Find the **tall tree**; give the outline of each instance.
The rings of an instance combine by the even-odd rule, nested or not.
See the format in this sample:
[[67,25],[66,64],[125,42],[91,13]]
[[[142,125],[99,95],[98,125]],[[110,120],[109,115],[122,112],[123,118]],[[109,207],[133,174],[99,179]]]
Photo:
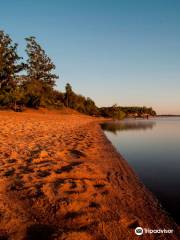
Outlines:
[[9,35],[5,34],[4,31],[0,31],[0,90],[5,90],[10,91],[16,84],[17,78],[17,74],[24,68],[24,64],[23,63],[19,64],[19,60],[22,59],[18,56],[17,51],[17,44],[12,42],[11,37],[10,39]]
[[19,91],[20,79],[18,75],[19,72],[25,68],[25,64],[23,63],[19,63],[20,58],[17,53],[17,44],[12,42],[11,37],[10,39],[9,35],[5,34],[4,31],[0,31],[0,105],[2,106],[11,107],[15,107],[16,109],[16,103],[19,98],[19,94],[14,94]]
[[54,68],[55,70],[55,66],[54,64],[41,47],[37,42],[35,37],[28,37],[30,38],[26,38],[27,43],[26,50],[28,57],[29,57],[27,61],[27,72],[29,79],[39,81],[47,87],[53,88],[55,85],[55,79],[57,79],[59,77],[53,73]]
[[28,100],[27,105],[33,107],[37,107],[40,105],[45,106],[51,104],[51,103],[53,96],[53,88],[55,85],[55,81],[58,77],[58,76],[54,74],[53,70],[55,69],[55,65],[47,55],[40,45],[37,42],[35,37],[28,37],[30,38],[26,38],[27,43],[26,48],[26,52],[28,56],[27,65],[27,82],[25,83],[26,91],[28,96]]

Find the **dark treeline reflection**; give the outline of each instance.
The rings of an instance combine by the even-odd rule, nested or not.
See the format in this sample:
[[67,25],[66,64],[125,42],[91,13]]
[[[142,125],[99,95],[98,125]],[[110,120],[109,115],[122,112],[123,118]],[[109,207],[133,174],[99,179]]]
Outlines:
[[143,121],[121,121],[123,122],[116,121],[112,122],[102,123],[101,126],[103,130],[111,132],[115,134],[119,131],[130,130],[138,130],[142,129],[143,130],[152,129],[155,125],[156,123],[152,121],[148,121],[147,119],[147,122]]

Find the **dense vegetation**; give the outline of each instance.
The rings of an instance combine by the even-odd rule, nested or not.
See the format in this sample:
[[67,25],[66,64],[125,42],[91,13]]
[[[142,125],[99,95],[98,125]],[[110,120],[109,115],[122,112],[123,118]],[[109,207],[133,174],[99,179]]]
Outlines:
[[4,31],[0,31],[0,108],[10,108],[16,111],[22,111],[26,107],[36,108],[43,107],[52,107],[57,108],[68,107],[89,115],[109,117],[120,119],[131,114],[139,116],[143,116],[143,114],[156,115],[155,111],[151,108],[141,107],[121,107],[114,105],[111,107],[98,108],[91,98],[76,94],[69,83],[66,83],[65,92],[61,92],[55,89],[57,76],[54,72],[55,68],[55,65],[42,48],[37,42],[35,37],[26,38],[26,47],[27,59],[24,63],[23,60],[18,54],[17,49],[18,45],[12,41],[12,40]]

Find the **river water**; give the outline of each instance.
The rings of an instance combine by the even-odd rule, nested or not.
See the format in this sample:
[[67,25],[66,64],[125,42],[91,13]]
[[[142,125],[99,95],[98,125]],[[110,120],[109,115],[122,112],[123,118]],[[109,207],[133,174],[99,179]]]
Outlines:
[[102,127],[107,137],[128,162],[142,181],[151,192],[153,192],[160,201],[162,205],[171,215],[177,223],[180,223],[180,212],[179,208],[180,204],[180,117],[165,117],[163,118],[153,118],[148,120],[138,119],[125,120],[118,122],[111,122],[102,124]]

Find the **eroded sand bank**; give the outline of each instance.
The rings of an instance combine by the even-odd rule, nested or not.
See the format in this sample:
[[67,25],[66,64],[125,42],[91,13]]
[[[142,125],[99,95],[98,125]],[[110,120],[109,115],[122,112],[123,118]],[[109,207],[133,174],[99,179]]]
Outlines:
[[0,238],[16,240],[56,239],[71,240],[124,240],[140,239],[134,233],[134,229],[138,226],[154,229],[174,229],[176,234],[161,234],[142,235],[141,239],[178,239],[176,225],[161,208],[157,200],[145,188],[139,181],[131,169],[106,138],[98,123],[97,119],[77,114],[65,114],[49,111],[32,112],[28,111],[23,113],[0,112]]

